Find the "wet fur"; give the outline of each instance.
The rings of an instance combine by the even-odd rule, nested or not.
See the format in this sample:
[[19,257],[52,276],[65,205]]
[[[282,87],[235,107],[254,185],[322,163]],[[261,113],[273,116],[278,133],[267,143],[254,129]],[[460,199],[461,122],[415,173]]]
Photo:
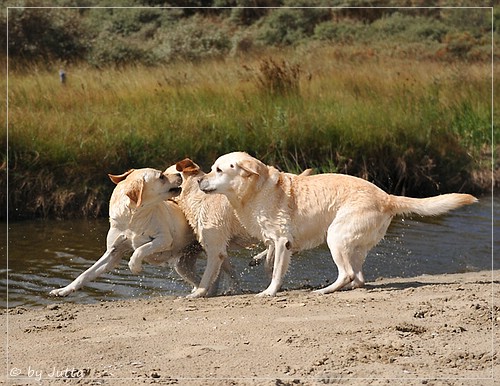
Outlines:
[[202,251],[196,245],[195,237],[181,210],[176,203],[167,200],[178,194],[182,179],[176,174],[165,174],[158,170],[152,169],[133,169],[120,175],[109,175],[110,179],[117,185],[112,193],[109,212],[110,218],[110,228],[107,235],[107,250],[98,261],[68,285],[50,292],[51,296],[65,296],[79,289],[102,274],[115,268],[127,253],[132,253],[129,263],[130,270],[134,273],[140,273],[143,261],[153,264],[173,264],[176,270],[186,282],[192,285],[195,290],[199,279],[194,272],[194,268],[198,253]]
[[188,297],[200,297],[208,295],[208,290],[218,277],[221,266],[229,274],[235,288],[239,288],[239,280],[229,261],[227,250],[231,243],[243,247],[254,246],[258,240],[252,240],[237,218],[232,207],[224,195],[207,195],[200,190],[198,184],[198,179],[206,174],[191,159],[184,159],[176,164],[177,169],[182,175],[183,180],[181,193],[176,199],[188,222],[191,226],[199,242],[207,254],[207,265],[197,289]]
[[[323,294],[333,292],[345,287],[354,288],[363,286],[365,281],[361,270],[368,251],[383,238],[394,215],[414,213],[424,216],[439,215],[458,207],[476,202],[476,198],[470,195],[456,193],[421,199],[401,197],[388,194],[366,180],[342,174],[324,174],[309,176],[295,176],[281,172],[242,152],[233,152],[220,157],[212,167],[212,171],[200,179],[200,188],[208,194],[224,194],[234,208],[238,218],[252,236],[258,238],[269,246],[274,255],[273,276],[269,287],[258,295],[263,296],[274,296],[280,288],[293,253],[318,246],[326,241],[338,270],[338,277],[334,283],[315,292]],[[273,260],[273,255],[268,255],[269,260]]]

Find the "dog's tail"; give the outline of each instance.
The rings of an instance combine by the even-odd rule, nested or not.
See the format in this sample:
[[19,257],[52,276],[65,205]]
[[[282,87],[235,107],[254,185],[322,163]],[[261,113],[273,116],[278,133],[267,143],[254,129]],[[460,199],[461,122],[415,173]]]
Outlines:
[[424,216],[435,216],[440,215],[454,209],[477,202],[478,200],[474,196],[467,194],[452,193],[426,198],[413,198],[390,195],[390,207],[394,215],[401,214],[408,214],[412,213]]

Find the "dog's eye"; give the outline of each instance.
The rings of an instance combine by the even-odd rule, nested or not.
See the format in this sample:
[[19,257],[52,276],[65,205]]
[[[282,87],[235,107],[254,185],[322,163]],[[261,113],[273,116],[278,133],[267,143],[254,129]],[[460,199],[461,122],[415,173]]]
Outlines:
[[165,179],[165,175],[164,174],[160,174],[160,178],[159,176],[160,180],[164,180]]
[[218,166],[216,169],[217,174],[218,173],[222,173],[222,171]]
[[229,165],[231,166],[229,167],[234,168],[234,165],[232,164]]

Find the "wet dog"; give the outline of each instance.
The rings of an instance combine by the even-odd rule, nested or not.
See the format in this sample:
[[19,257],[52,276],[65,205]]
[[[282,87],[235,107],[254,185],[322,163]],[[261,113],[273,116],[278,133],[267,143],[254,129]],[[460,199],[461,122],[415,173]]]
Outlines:
[[[207,255],[207,265],[198,288],[188,297],[196,297],[205,296],[208,289],[218,277],[221,266],[229,273],[234,285],[238,288],[238,278],[229,262],[227,251],[228,247],[247,248],[255,247],[259,240],[251,237],[247,231],[241,224],[232,206],[224,195],[208,195],[201,191],[198,182],[205,174],[198,165],[188,158],[176,163],[176,168],[183,175],[182,193],[175,199],[183,211],[197,238]],[[253,264],[269,254],[269,250],[266,250],[253,257]],[[301,175],[312,175],[312,169],[307,169]],[[267,263],[265,268],[270,271]]]
[[281,285],[293,253],[318,246],[326,241],[338,270],[338,277],[334,283],[315,292],[322,294],[327,294],[348,286],[355,288],[363,286],[365,282],[362,269],[368,251],[383,238],[394,215],[414,213],[423,216],[436,216],[461,206],[474,203],[478,200],[471,195],[455,193],[420,199],[390,195],[366,180],[343,174],[322,174],[310,176],[296,176],[280,172],[243,152],[234,152],[219,157],[212,166],[211,172],[200,179],[199,186],[205,193],[226,195],[238,218],[249,233],[269,246],[268,260],[274,258],[272,279],[270,285],[258,296],[275,296]]
[[182,179],[178,173],[170,174],[148,168],[132,170],[120,175],[109,175],[110,179],[117,184],[111,196],[109,210],[110,228],[107,235],[107,250],[98,261],[64,288],[56,289],[49,293],[54,296],[65,296],[77,290],[100,275],[115,268],[127,253],[132,253],[129,263],[130,270],[136,274],[141,271],[143,262],[160,265],[167,263],[172,264],[182,278],[196,289],[199,279],[195,272],[195,263],[200,250],[192,230],[179,206],[170,200],[181,192]]
[[235,290],[239,289],[239,281],[237,276],[229,262],[227,250],[230,245],[241,247],[254,246],[258,241],[250,237],[237,218],[232,207],[224,195],[207,195],[200,190],[197,180],[205,174],[198,165],[188,158],[176,163],[176,167],[183,177],[182,190],[176,201],[186,217],[207,256],[207,264],[199,285],[188,297],[200,297],[208,295],[208,290],[218,278],[221,267],[225,267],[225,271],[228,272]]

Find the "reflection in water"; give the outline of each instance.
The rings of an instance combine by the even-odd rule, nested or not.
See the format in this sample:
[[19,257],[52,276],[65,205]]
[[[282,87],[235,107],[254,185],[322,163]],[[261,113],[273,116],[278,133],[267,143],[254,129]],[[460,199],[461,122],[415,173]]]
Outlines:
[[[478,204],[462,208],[442,217],[421,219],[394,219],[384,240],[370,252],[364,267],[365,277],[369,283],[379,277],[409,277],[425,274],[439,274],[492,269],[492,230],[499,229],[500,199],[495,197],[493,211],[491,197],[483,197]],[[60,301],[48,296],[49,291],[66,285],[96,261],[105,250],[105,242],[108,225],[106,220],[77,220],[73,221],[29,221],[9,224],[8,257],[8,293],[9,307],[21,305],[34,306]],[[191,290],[172,269],[147,265],[139,276],[129,273],[127,262],[123,261],[116,270],[101,277],[81,290],[69,296],[66,301],[81,303],[90,303],[108,300],[167,295],[185,296]],[[285,279],[283,290],[307,287],[317,288],[332,282],[336,278],[337,272],[326,245],[294,256]],[[257,293],[267,287],[268,281],[262,266],[249,267],[250,258],[260,250],[239,250],[230,252],[231,260],[240,274],[243,290]],[[6,259],[2,258],[0,286],[6,287]],[[6,233],[2,232],[1,254],[6,255]],[[202,259],[198,264],[201,273],[205,265]]]

